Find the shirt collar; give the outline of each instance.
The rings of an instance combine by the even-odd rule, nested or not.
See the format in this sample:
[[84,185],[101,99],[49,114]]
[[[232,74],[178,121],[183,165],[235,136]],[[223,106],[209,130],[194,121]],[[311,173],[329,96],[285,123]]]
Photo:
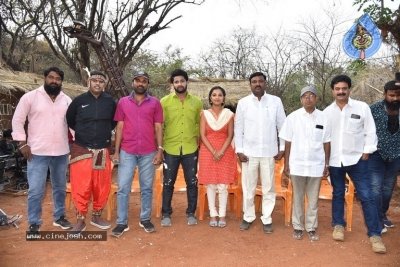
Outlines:
[[[133,101],[134,96],[135,94],[133,90],[129,97],[129,99]],[[149,95],[146,91],[145,100],[148,100],[150,96]]]
[[308,113],[303,106],[301,109],[300,107],[300,111],[301,115],[308,114],[314,116],[315,114],[316,109],[315,107],[312,113]]
[[[188,92],[187,91],[186,99],[188,99],[192,97],[192,95]],[[179,98],[176,92],[174,92],[172,93],[174,98]]]
[[[351,106],[351,108],[354,104],[354,100],[353,100],[349,97],[347,105]],[[333,101],[334,106],[338,106],[335,100],[334,103]]]
[[[42,93],[46,95],[48,95],[44,88],[44,85],[43,85],[37,89]],[[59,96],[63,96],[65,95],[62,90],[62,88],[60,92],[56,97],[56,100]]]
[[[267,94],[264,90],[264,93],[261,98],[260,100],[265,99],[267,98]],[[252,99],[257,99],[258,101],[258,97],[256,97],[252,92],[251,97],[252,95]]]

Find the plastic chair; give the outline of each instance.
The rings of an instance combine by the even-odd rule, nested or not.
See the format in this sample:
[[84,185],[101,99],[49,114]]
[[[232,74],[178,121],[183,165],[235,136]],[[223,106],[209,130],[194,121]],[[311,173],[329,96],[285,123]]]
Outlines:
[[[282,197],[283,203],[283,207],[285,219],[285,225],[289,227],[291,219],[292,197],[292,187],[287,187],[282,186],[282,182],[284,163],[284,159],[275,161],[275,189],[277,197]],[[257,185],[256,189],[255,198],[255,203],[256,211],[259,211],[261,206],[262,190],[261,185]]]
[[[117,208],[117,196],[116,194],[118,190],[118,184],[116,183],[112,183],[109,194],[107,204],[107,220],[111,220],[111,213],[113,209],[116,210]],[[134,175],[131,186],[131,193],[136,192],[140,192],[139,175],[138,167],[136,167],[134,173]]]
[[[234,184],[230,184],[228,187],[229,201],[230,211],[233,212],[236,204],[236,209],[235,216],[237,221],[241,217],[242,207],[242,200],[243,192],[242,194],[241,175],[241,168],[239,164],[235,162],[237,166],[237,173],[236,178]],[[199,220],[204,220],[204,213],[208,203],[206,195],[207,195],[207,186],[199,183],[198,190],[198,197],[199,201],[198,210],[198,216]]]
[[[349,176],[347,174],[346,176],[347,181],[346,188],[345,198],[346,208],[346,219],[347,223],[346,228],[347,231],[351,231],[352,223],[353,206],[354,200],[354,185]],[[319,199],[325,199],[332,200],[333,196],[333,187],[332,187],[330,182],[329,177],[323,177],[321,181],[321,183],[319,195]],[[305,210],[307,206],[307,199],[305,196]]]

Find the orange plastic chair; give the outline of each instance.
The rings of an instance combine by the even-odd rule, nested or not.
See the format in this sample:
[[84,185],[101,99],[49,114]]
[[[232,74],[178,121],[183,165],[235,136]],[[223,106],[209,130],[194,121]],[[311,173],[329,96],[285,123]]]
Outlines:
[[[162,196],[163,184],[163,165],[161,165],[156,171],[155,184],[156,182],[156,217],[160,217],[161,215]],[[184,192],[187,190],[182,165],[180,165],[178,170],[177,175],[176,181],[174,187],[174,192]]]
[[[106,209],[107,211],[106,216],[107,220],[111,220],[111,215],[112,209],[116,210],[117,206],[117,199],[115,193],[117,193],[118,189],[118,187],[117,183],[112,183],[111,185],[109,194],[108,199],[106,205]],[[140,188],[138,176],[138,169],[136,168],[134,173],[134,177],[132,183],[131,192],[140,192]],[[69,210],[71,207],[71,184],[67,182],[66,187],[66,197],[65,202],[66,210]]]
[[[229,200],[230,211],[233,212],[235,207],[236,202],[236,209],[235,216],[237,221],[241,217],[242,207],[242,200],[243,192],[242,194],[241,175],[241,168],[239,164],[235,162],[237,165],[237,176],[234,184],[231,184],[228,186]],[[207,195],[207,186],[199,183],[198,190],[198,196],[199,200],[198,211],[198,216],[199,220],[204,220],[204,213],[208,203],[206,195]]]
[[[346,175],[347,182],[346,185],[345,201],[346,205],[346,218],[347,224],[346,229],[347,231],[351,231],[352,223],[353,205],[354,201],[354,185],[348,175]],[[321,181],[321,185],[319,195],[319,199],[325,199],[332,200],[333,196],[333,188],[330,183],[330,182],[327,177],[323,177]],[[307,200],[305,196],[305,209],[307,206]]]
[[[118,190],[118,184],[114,182],[111,186],[110,191],[108,198],[107,205],[107,220],[111,220],[111,214],[112,210],[117,208],[117,196],[116,194]],[[136,167],[134,174],[134,179],[133,177],[131,188],[131,192],[140,192],[139,175],[138,167]]]
[[[289,187],[289,185],[287,189],[286,187],[282,186],[282,180],[284,164],[284,159],[280,159],[282,160],[276,160],[275,163],[275,186],[276,196],[278,197],[282,197],[283,201],[283,205],[285,220],[285,225],[289,227],[291,219],[292,197],[292,187]],[[262,190],[261,185],[257,185],[256,189],[255,206],[257,211],[259,211],[261,206]]]

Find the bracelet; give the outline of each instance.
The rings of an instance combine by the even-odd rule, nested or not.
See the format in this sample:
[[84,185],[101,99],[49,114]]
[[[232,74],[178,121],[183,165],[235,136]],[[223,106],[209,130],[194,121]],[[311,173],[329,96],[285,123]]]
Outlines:
[[216,153],[216,150],[214,150],[213,155],[217,154]]
[[158,146],[158,149],[162,149],[160,150],[164,151],[164,148],[162,146]]
[[28,146],[28,144],[25,144],[19,147],[19,149],[21,149],[26,146]]

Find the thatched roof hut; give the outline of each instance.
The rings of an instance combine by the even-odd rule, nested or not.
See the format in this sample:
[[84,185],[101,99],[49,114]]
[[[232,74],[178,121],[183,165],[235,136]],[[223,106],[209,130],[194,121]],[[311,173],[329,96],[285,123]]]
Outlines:
[[350,96],[354,99],[360,100],[366,102],[367,104],[371,104],[378,101],[383,99],[384,85],[388,82],[395,79],[395,75],[390,69],[386,68],[379,68],[381,69],[374,68],[359,74],[354,81],[355,86],[352,89]]

